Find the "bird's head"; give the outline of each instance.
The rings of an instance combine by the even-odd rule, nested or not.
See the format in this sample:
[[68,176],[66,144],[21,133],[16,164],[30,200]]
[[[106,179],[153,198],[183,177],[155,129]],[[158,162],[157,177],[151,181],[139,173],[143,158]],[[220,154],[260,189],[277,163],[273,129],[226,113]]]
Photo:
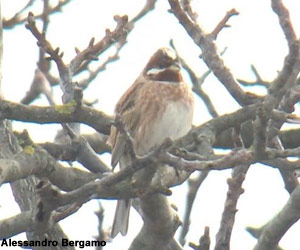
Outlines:
[[144,77],[147,79],[157,81],[178,82],[182,82],[182,77],[180,71],[180,64],[178,58],[176,54],[172,49],[166,48],[159,48],[153,55],[150,59],[145,68],[143,72]]

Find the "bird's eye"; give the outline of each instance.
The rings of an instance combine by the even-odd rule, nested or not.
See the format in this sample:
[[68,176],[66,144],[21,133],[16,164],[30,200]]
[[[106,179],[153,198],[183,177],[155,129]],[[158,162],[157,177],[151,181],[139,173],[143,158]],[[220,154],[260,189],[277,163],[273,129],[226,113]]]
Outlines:
[[159,63],[157,68],[161,69],[165,68],[165,65],[161,63],[160,65]]

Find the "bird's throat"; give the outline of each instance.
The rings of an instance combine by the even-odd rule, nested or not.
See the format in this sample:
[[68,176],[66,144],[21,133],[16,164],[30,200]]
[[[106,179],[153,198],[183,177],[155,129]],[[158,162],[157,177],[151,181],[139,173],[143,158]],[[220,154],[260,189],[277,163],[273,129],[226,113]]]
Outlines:
[[182,81],[182,77],[180,71],[176,71],[169,69],[166,69],[162,70],[158,70],[155,72],[148,74],[148,77],[150,80],[159,81],[176,82],[178,82],[177,83]]

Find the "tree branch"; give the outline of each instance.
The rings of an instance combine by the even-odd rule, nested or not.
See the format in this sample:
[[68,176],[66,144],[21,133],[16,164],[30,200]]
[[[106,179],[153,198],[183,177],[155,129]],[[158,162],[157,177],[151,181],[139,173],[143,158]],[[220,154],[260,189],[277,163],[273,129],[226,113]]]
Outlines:
[[213,41],[213,36],[210,34],[206,34],[199,25],[190,19],[181,6],[178,0],[168,0],[171,7],[171,11],[177,18],[186,31],[196,44],[201,48],[202,52],[201,56],[204,61],[208,67],[215,75],[226,88],[235,100],[242,106],[257,102],[257,97],[252,94],[244,93],[244,92],[235,79],[228,68],[225,66],[223,61],[219,55],[215,44]]

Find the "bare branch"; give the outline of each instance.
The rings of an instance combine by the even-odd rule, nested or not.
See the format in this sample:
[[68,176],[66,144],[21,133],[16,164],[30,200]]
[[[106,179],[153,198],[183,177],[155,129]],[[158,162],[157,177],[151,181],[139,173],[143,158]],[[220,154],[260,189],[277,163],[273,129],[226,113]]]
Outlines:
[[264,226],[254,250],[276,249],[278,243],[282,237],[292,225],[298,221],[300,217],[300,187],[298,186],[291,195],[287,203],[282,209],[268,224]]
[[0,104],[1,118],[10,119],[27,122],[44,123],[59,123],[76,122],[80,122],[88,125],[92,127],[101,133],[105,134],[109,134],[112,121],[111,117],[98,110],[86,106],[82,106],[75,108],[74,103],[63,105],[57,105],[54,107],[48,107],[30,106],[24,105],[2,100],[0,100]]
[[[62,79],[69,75],[67,66],[64,63],[62,59],[63,54],[59,54],[59,48],[53,49],[53,48],[49,41],[46,40],[45,35],[46,34],[41,33],[36,26],[35,18],[34,17],[33,13],[29,12],[27,20],[27,24],[24,26],[31,31],[38,41],[38,46],[42,48],[50,57],[49,58],[50,60],[54,60],[56,63]],[[65,81],[70,81],[70,79],[65,79]]]
[[[33,5],[36,0],[29,0],[25,7],[24,8],[15,14],[12,18],[3,20],[3,25],[4,29],[11,29],[18,25],[25,23],[27,20],[27,18],[25,17],[27,13],[26,14],[27,9]],[[56,4],[58,5],[48,8],[46,13],[44,12],[41,14],[36,15],[37,20],[38,19],[41,19],[43,16],[53,14],[61,11],[63,6],[67,5],[68,3],[72,1],[73,0],[61,0]]]
[[209,70],[203,74],[200,78],[196,76],[196,74],[192,69],[178,53],[176,49],[172,40],[170,42],[171,47],[175,50],[182,66],[185,69],[189,75],[191,79],[193,86],[192,90],[202,99],[212,117],[218,117],[218,114],[210,98],[205,92],[202,88],[202,85],[207,77],[211,72],[211,70]]
[[[245,178],[250,165],[246,163],[247,164],[242,164],[235,167],[232,171],[231,178],[227,180],[228,185],[228,189],[223,212],[220,224],[219,230],[216,236],[216,244],[214,249],[223,250],[230,250],[230,244],[231,236],[235,220],[235,215],[237,211],[237,203],[240,196],[244,191],[242,187],[243,182]],[[234,143],[235,148],[244,147],[244,144],[240,135],[240,128],[234,128],[232,135]]]
[[185,211],[182,228],[181,231],[179,238],[179,242],[180,242],[182,246],[184,246],[186,241],[185,238],[189,230],[190,222],[190,218],[195,199],[198,191],[201,185],[204,181],[208,175],[209,171],[203,171],[196,177],[198,178],[192,179],[190,178],[188,181],[188,193],[186,197],[186,202]]
[[231,27],[227,24],[227,23],[232,16],[239,15],[239,12],[234,9],[229,10],[231,11],[227,11],[226,15],[224,17],[215,28],[211,33],[211,34],[214,38],[216,40],[218,35],[223,28]]
[[128,23],[128,17],[126,16],[120,17],[122,16],[115,16],[114,19],[117,23],[117,25],[114,31],[106,30],[106,34],[104,38],[95,44],[94,43],[94,38],[91,39],[87,48],[84,50],[80,52],[77,49],[77,55],[70,63],[70,74],[72,75],[76,73],[81,66],[84,61],[89,61],[97,59],[97,56],[107,49],[108,48],[117,41],[123,41],[125,40],[128,33],[126,26]]
[[201,48],[202,52],[201,56],[204,61],[208,67],[215,75],[226,88],[236,101],[242,106],[256,102],[257,98],[254,94],[244,93],[244,92],[239,85],[231,73],[229,69],[225,66],[223,61],[219,55],[215,43],[213,42],[213,38],[210,34],[206,34],[198,24],[192,21],[182,8],[178,0],[169,0],[171,8],[171,12],[175,15],[181,24],[185,29],[189,35],[197,45]]
[[211,241],[210,243],[209,227],[205,227],[204,234],[200,237],[199,244],[200,245],[197,245],[193,243],[189,243],[189,246],[195,250],[208,250],[210,249],[210,245]]
[[270,83],[266,81],[263,80],[258,71],[254,65],[251,65],[251,69],[254,74],[256,78],[256,81],[252,82],[243,80],[241,79],[237,79],[239,83],[245,86],[262,86],[267,88],[268,86],[269,88]]

